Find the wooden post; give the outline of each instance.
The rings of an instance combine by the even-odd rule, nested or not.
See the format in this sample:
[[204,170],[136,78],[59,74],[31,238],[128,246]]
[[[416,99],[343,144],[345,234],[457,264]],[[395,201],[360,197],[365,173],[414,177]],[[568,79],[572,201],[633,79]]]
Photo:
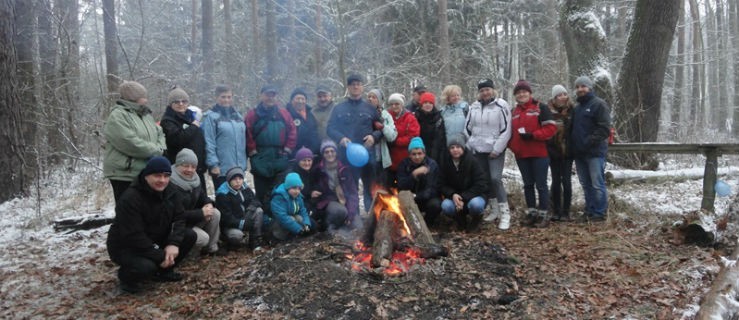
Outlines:
[[718,153],[716,148],[706,147],[702,150],[706,157],[706,161],[703,182],[703,196],[701,205],[701,209],[712,212],[714,211],[715,189],[715,184],[717,180],[717,163]]

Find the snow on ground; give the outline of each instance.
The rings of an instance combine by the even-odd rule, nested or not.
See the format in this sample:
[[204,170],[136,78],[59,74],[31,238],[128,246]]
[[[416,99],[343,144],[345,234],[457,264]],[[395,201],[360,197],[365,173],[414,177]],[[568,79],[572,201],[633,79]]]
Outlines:
[[[115,276],[105,248],[108,227],[70,233],[54,231],[52,225],[54,219],[90,214],[100,214],[112,217],[114,213],[111,188],[98,168],[80,165],[75,172],[60,170],[51,172],[39,182],[40,187],[29,197],[14,199],[0,204],[0,230],[0,247],[4,248],[0,260],[0,317],[23,317],[34,316],[33,311],[23,314],[13,313],[7,314],[10,305],[20,303],[50,303],[58,305],[61,309],[74,311],[75,302],[84,299],[84,294],[114,294],[94,292],[101,282],[114,281]],[[702,180],[688,180],[679,182],[667,181],[655,184],[625,184],[608,190],[611,195],[629,203],[643,213],[664,214],[678,214],[700,209],[702,186]],[[508,161],[505,177],[509,193],[520,192],[520,177],[514,161]],[[693,161],[667,162],[661,166],[662,170],[701,170],[704,161],[697,159]],[[90,285],[83,295],[56,291],[48,282],[63,286]],[[582,193],[577,179],[573,176],[574,205],[582,204]],[[739,179],[735,173],[720,177],[732,187],[732,193],[737,191]],[[716,211],[722,213],[728,209],[729,197],[716,199]],[[23,276],[15,274],[21,270],[36,270]],[[619,171],[610,164],[606,170]],[[84,278],[74,280],[75,276]],[[678,169],[681,165],[688,168]]]

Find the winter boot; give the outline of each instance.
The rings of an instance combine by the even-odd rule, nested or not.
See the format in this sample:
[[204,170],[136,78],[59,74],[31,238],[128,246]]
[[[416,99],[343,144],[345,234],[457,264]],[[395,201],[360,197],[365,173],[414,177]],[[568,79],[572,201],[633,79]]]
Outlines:
[[495,203],[495,198],[487,200],[489,201],[485,209],[485,215],[483,219],[486,222],[492,222],[500,217],[500,211],[496,201]]
[[539,228],[544,228],[548,227],[549,223],[548,211],[546,210],[538,210],[538,221],[534,226],[534,227]]
[[534,208],[527,208],[527,213],[523,222],[522,225],[528,227],[532,227],[537,223],[538,219],[538,213],[536,209]]
[[470,223],[466,225],[466,231],[469,233],[474,233],[479,231],[481,223],[483,219],[483,215],[471,215],[471,219]]
[[501,202],[503,203],[498,203],[498,206],[500,210],[500,217],[498,227],[501,230],[508,230],[510,227],[510,221],[511,217],[510,214],[510,210],[507,202]]

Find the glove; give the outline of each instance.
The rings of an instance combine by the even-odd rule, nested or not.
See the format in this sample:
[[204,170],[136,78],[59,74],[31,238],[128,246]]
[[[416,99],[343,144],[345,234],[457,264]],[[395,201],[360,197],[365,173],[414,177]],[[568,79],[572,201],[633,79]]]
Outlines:
[[533,140],[534,137],[532,133],[519,133],[520,137],[524,140]]

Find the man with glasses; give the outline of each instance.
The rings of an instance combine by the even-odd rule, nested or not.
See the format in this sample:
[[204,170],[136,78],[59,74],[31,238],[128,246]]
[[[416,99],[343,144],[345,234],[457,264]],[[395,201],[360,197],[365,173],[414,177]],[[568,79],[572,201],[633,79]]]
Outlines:
[[374,166],[376,162],[374,154],[374,144],[382,138],[382,132],[379,128],[375,128],[374,123],[382,123],[380,116],[372,105],[362,99],[364,88],[362,75],[352,74],[347,77],[348,96],[346,100],[336,106],[331,115],[327,127],[327,133],[329,137],[338,143],[340,148],[339,152],[342,162],[348,163],[346,156],[346,147],[350,142],[361,144],[368,150],[369,158],[367,164],[360,168],[353,167],[355,180],[361,177],[364,190],[364,207],[367,212],[372,201],[371,189],[374,182]]
[[166,155],[169,161],[174,163],[179,152],[185,148],[192,150],[198,159],[203,159],[198,162],[196,172],[201,182],[205,181],[204,177],[207,167],[204,160],[206,156],[205,146],[206,146],[204,131],[200,129],[200,121],[197,120],[194,112],[188,108],[189,104],[189,96],[182,88],[176,87],[168,93],[168,105],[161,119],[160,124],[165,135],[167,148]]

